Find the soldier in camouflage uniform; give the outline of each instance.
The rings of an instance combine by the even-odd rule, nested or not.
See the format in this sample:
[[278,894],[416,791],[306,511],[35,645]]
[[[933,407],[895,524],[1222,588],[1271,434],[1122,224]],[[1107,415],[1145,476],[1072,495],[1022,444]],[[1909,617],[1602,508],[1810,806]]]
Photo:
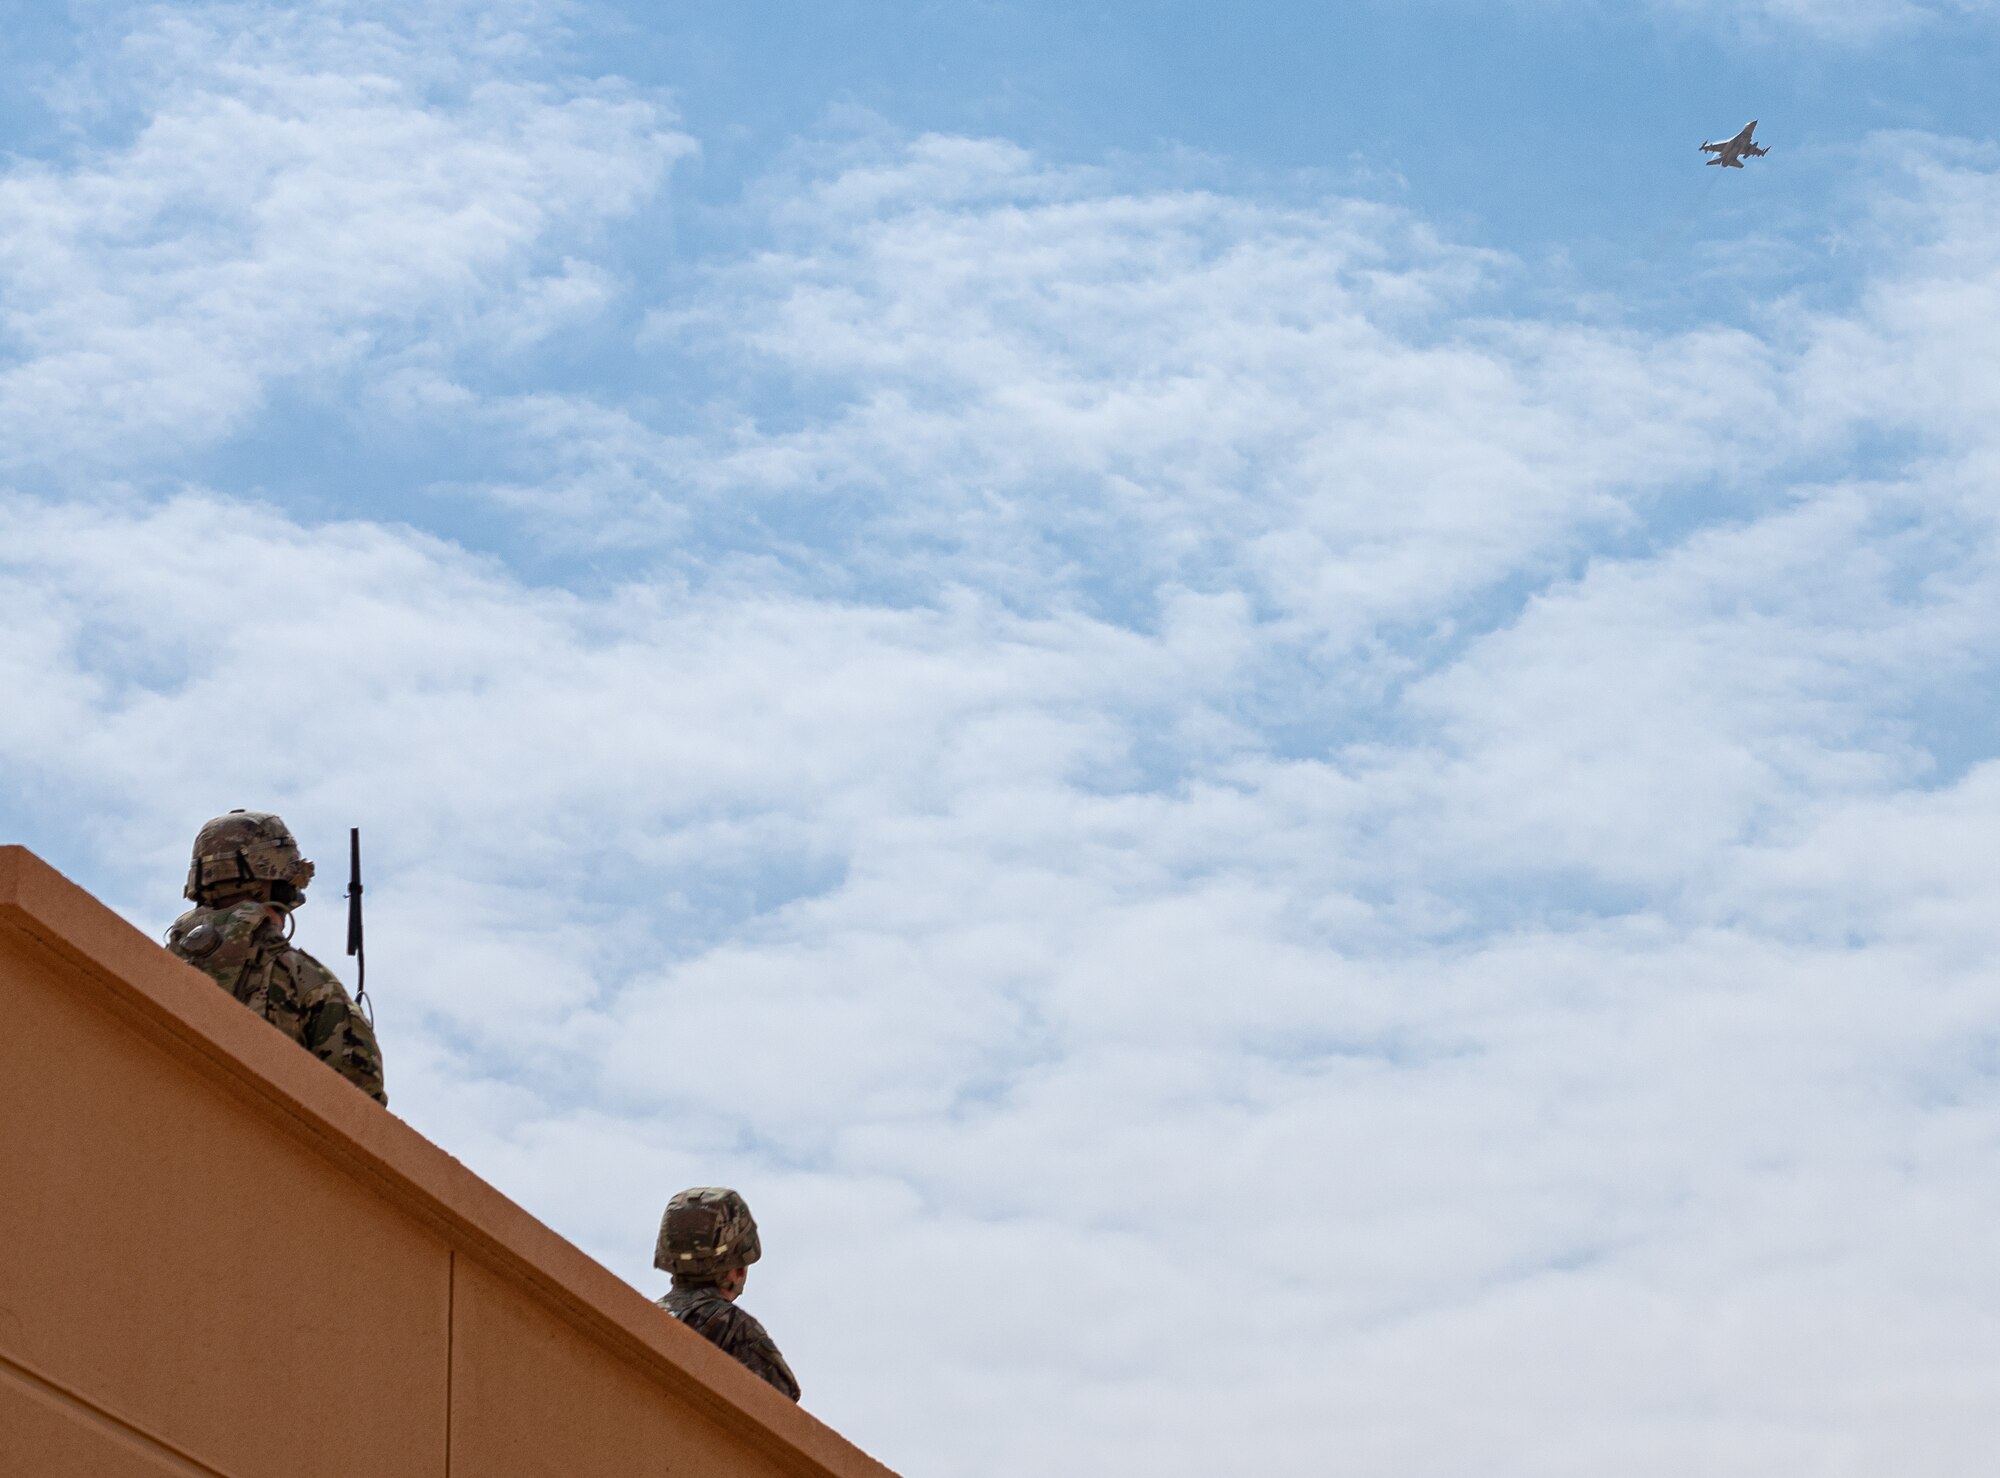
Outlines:
[[665,1209],[656,1246],[655,1267],[672,1274],[672,1289],[657,1305],[719,1347],[792,1400],[798,1401],[801,1389],[786,1362],[758,1319],[734,1304],[747,1282],[747,1266],[762,1257],[755,1221],[739,1192],[725,1188],[693,1188],[676,1193]]
[[386,1104],[381,1058],[374,1032],[335,976],[314,957],[290,944],[291,917],[315,871],[280,818],[274,815],[237,810],[207,822],[197,835],[184,894],[196,904],[170,927],[165,944],[172,953],[208,974],[239,1000],[379,1102]]

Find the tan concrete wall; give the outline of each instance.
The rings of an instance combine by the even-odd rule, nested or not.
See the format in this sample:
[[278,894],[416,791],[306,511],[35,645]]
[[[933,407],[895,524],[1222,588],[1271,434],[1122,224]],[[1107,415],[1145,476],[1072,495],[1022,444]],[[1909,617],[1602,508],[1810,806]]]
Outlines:
[[22,848],[0,848],[0,1476],[222,1475],[228,1478],[582,1478],[647,1474],[885,1478],[889,1472],[682,1327]]

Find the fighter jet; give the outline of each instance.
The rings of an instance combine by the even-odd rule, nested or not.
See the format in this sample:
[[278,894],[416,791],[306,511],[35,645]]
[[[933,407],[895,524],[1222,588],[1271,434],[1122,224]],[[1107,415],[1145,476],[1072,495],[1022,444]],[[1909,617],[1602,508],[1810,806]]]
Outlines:
[[1753,119],[1735,136],[1721,144],[1704,140],[1698,148],[1716,156],[1705,161],[1706,165],[1743,168],[1742,159],[1746,156],[1760,157],[1769,153],[1769,148],[1757,145],[1751,140],[1758,121]]

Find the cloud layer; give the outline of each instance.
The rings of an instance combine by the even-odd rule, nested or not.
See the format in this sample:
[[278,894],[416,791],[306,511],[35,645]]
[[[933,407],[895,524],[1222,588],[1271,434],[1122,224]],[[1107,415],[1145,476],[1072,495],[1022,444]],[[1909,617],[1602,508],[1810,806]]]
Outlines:
[[1862,46],[1895,34],[1921,31],[1957,22],[1990,20],[1995,10],[1990,0],[1665,0],[1661,8],[1703,25],[1729,27],[1735,34],[1767,43],[1803,40],[1817,45]]
[[[922,136],[809,157],[746,204],[754,247],[649,279],[621,235],[691,145],[659,98],[532,74],[546,19],[436,14],[435,25],[230,9],[148,17],[105,63],[140,122],[6,174],[1,399],[14,487],[0,507],[0,735],[11,827],[150,926],[165,924],[192,827],[231,804],[275,806],[322,854],[359,821],[377,858],[374,978],[396,1109],[639,1285],[663,1196],[685,1182],[742,1185],[771,1248],[748,1297],[794,1359],[812,1407],[906,1472],[1685,1473],[1979,1472],[2000,1284],[1981,1269],[2000,1121],[1992,675],[1998,177],[1976,151],[1909,162],[1876,204],[1903,247],[1851,301],[1662,334],[1518,308],[1515,265],[1373,201],[1204,194],[1048,163],[1002,141]],[[228,474],[230,448],[291,429],[289,394],[316,405],[305,456],[380,436],[430,451],[338,513]],[[325,901],[302,929],[331,946]]]
[[601,310],[610,286],[579,250],[603,222],[630,211],[692,142],[667,126],[660,107],[615,84],[559,89],[499,64],[540,34],[381,16],[377,6],[332,6],[299,11],[191,7],[150,13],[104,61],[105,71],[58,93],[59,105],[85,123],[116,107],[110,131],[59,164],[19,163],[0,189],[0,325],[11,360],[0,381],[0,434],[9,466],[22,475],[105,475],[150,465],[243,431],[278,385],[317,383],[484,342],[530,343],[572,315]]

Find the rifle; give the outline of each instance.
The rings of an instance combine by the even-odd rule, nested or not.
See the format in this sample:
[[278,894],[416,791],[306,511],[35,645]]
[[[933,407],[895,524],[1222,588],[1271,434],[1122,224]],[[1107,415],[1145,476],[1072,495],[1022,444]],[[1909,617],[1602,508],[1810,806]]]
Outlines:
[[359,827],[350,828],[350,883],[346,896],[348,903],[348,925],[346,954],[356,959],[356,1008],[363,1011],[372,1027],[372,1004],[367,1002],[365,986],[365,958],[362,909],[363,885],[361,873]]

